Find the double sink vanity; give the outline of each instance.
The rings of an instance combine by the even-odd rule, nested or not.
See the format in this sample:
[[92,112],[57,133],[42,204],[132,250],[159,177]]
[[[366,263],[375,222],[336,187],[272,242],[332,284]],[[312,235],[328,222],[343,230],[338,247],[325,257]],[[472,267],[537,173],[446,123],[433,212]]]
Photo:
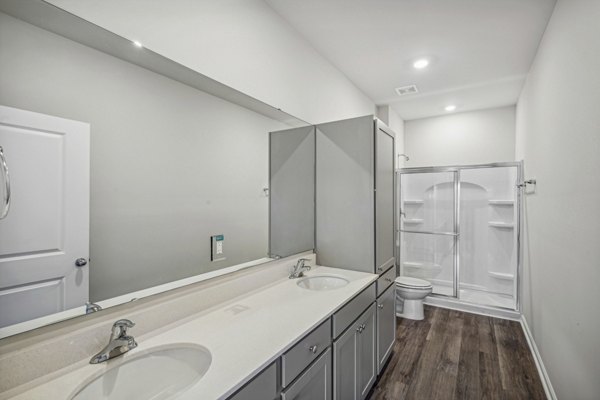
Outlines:
[[[97,364],[84,360],[62,373],[58,372],[44,382],[17,395],[14,399],[130,399],[134,398],[231,399],[365,399],[390,354],[395,336],[393,270],[381,275],[313,265],[312,269],[299,276],[281,278],[251,292],[235,296],[203,312],[136,339],[138,345],[122,355]],[[135,337],[135,327],[130,327],[126,334]]]

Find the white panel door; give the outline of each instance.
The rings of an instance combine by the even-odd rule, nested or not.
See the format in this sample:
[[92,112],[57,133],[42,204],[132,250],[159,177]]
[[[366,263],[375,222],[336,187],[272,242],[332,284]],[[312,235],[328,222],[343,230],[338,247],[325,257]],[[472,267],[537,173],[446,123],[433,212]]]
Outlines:
[[[7,207],[6,201],[7,177],[10,183],[10,206],[4,218],[0,219],[0,328],[83,305],[88,299],[89,263],[89,188],[90,124],[22,110],[0,106],[0,142],[9,176],[0,169],[0,216]],[[78,267],[75,261],[82,257],[87,263]]]

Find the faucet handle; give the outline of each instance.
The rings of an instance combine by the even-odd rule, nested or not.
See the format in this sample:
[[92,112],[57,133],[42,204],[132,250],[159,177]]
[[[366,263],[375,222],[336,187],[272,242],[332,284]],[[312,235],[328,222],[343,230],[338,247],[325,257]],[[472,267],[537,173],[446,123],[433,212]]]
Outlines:
[[126,319],[121,319],[116,321],[113,325],[112,332],[113,337],[117,338],[120,337],[126,336],[128,327],[129,328],[135,327],[135,323],[130,320]]
[[304,264],[307,262],[311,261],[310,259],[302,258],[301,258],[297,260],[297,265],[301,267],[304,267]]

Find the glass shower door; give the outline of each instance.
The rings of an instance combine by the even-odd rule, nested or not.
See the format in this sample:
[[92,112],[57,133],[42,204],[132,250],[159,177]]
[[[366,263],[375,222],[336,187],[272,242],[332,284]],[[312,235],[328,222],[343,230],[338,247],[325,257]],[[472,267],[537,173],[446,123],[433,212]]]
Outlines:
[[409,172],[402,172],[399,176],[399,209],[398,217],[401,275],[423,279],[433,283],[433,293],[443,295],[456,297],[457,293],[456,276],[457,254],[456,255],[458,231],[456,216],[458,176],[457,170],[449,170],[441,172],[420,172],[416,169]]
[[497,166],[485,168],[465,168],[460,170],[460,246],[459,299],[467,302],[489,306],[517,309],[518,247],[519,201],[517,185],[520,174],[519,166]]

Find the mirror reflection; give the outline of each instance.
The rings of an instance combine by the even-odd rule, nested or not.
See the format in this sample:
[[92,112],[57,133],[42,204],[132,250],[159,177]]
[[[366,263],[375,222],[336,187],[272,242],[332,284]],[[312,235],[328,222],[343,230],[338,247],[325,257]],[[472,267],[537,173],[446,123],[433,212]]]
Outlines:
[[[137,291],[234,266],[250,266],[269,260],[269,132],[286,130],[306,123],[274,109],[265,114],[250,110],[267,107],[243,107],[154,72],[53,33],[0,12],[1,37],[0,56],[1,85],[0,96],[0,144],[3,156],[0,194],[5,208],[10,183],[10,207],[0,224],[0,329],[74,308],[82,315],[85,303],[99,303],[114,298],[130,301]],[[284,239],[309,251],[314,243],[313,229],[300,238],[288,237]],[[301,171],[308,186],[314,190],[309,171],[315,163],[302,156],[307,169]],[[300,218],[311,217],[313,203],[309,203]],[[294,247],[277,249],[278,256],[294,251]],[[315,195],[305,191],[307,198]]]

